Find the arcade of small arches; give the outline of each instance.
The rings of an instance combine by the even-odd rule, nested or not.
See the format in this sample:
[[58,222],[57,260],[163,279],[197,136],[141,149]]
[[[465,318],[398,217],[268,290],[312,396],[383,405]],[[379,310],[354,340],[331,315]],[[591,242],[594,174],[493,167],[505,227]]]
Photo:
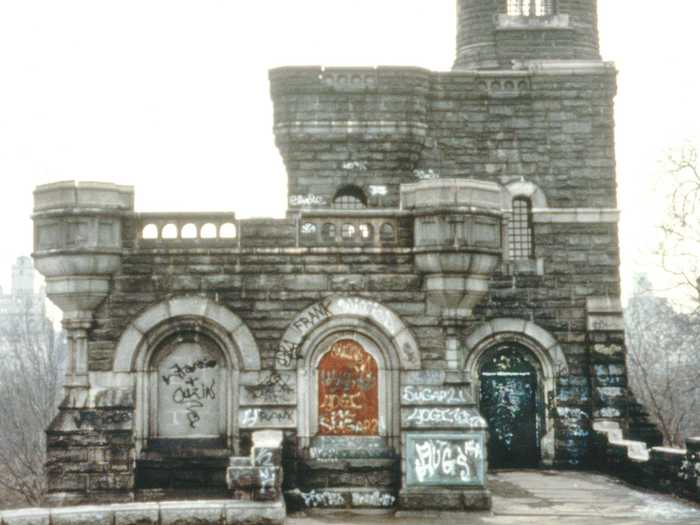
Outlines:
[[[240,431],[241,374],[263,373],[259,349],[251,333],[240,318],[225,307],[203,297],[178,297],[148,309],[132,322],[119,341],[113,371],[134,377],[136,390],[134,428],[138,454],[153,439],[203,439],[237,451]],[[293,359],[286,363],[275,361],[277,371],[296,371],[296,417],[292,420],[302,448],[310,446],[315,436],[380,436],[397,451],[401,445],[400,390],[403,372],[422,369],[417,343],[410,330],[394,312],[379,303],[356,297],[336,297],[310,307],[295,317],[283,337],[281,349],[292,349]],[[532,322],[512,319],[500,319],[481,324],[468,338],[463,366],[472,388],[473,398],[488,418],[498,418],[504,428],[518,424],[517,418],[526,418],[526,430],[530,431],[528,458],[534,453],[547,465],[554,459],[554,430],[552,409],[546,401],[554,395],[557,377],[568,372],[563,352],[552,336]],[[523,413],[504,417],[487,404],[498,396],[516,396],[515,387],[528,395],[517,401],[526,408]]]

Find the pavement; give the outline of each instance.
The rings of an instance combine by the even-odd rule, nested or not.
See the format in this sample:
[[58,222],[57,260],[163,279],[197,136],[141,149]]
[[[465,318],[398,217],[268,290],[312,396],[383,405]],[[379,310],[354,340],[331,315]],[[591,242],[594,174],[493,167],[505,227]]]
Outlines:
[[493,507],[490,513],[445,513],[429,512],[398,517],[370,515],[328,514],[299,515],[288,517],[287,525],[339,525],[347,523],[370,525],[416,525],[421,524],[442,525],[465,524],[514,525],[526,524],[543,525],[557,524],[576,525],[650,525],[655,524],[700,525],[700,506],[671,496],[640,490],[603,475],[583,472],[571,472],[540,470],[524,471],[500,471],[489,474],[489,483],[493,497]]

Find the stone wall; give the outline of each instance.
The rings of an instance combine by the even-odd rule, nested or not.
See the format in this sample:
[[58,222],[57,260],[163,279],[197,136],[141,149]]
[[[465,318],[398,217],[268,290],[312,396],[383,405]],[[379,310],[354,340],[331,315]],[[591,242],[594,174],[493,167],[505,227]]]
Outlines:
[[270,75],[275,111],[275,134],[288,171],[290,208],[319,208],[330,206],[336,190],[346,184],[355,184],[367,193],[370,207],[397,207],[399,184],[429,178],[473,178],[506,184],[523,179],[536,184],[544,193],[551,208],[615,208],[616,200],[613,123],[613,98],[616,92],[615,69],[599,61],[569,66],[549,64],[518,71],[434,73],[414,68],[385,68],[344,71],[316,68],[288,68],[273,70]]
[[686,449],[663,447],[649,447],[643,442],[626,439],[618,423],[600,420],[594,424],[594,438],[593,445],[595,464],[600,469],[629,483],[650,489],[673,494],[696,501],[700,501],[700,438],[689,438],[686,442]]

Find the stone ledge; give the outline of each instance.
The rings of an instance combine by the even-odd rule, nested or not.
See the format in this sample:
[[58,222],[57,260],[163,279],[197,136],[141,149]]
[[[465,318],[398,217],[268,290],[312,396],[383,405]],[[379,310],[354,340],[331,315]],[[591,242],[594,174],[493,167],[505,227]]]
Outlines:
[[0,525],[76,525],[80,524],[139,525],[195,524],[200,525],[258,525],[263,524],[268,525],[285,524],[286,508],[284,502],[262,503],[246,501],[214,500],[212,501],[190,501],[70,507],[49,509],[41,508],[25,509],[0,513]]
[[548,30],[574,30],[570,25],[570,18],[568,14],[556,14],[548,16],[521,16],[504,14],[500,14],[495,17],[496,29],[501,31],[518,30],[533,30],[537,31]]

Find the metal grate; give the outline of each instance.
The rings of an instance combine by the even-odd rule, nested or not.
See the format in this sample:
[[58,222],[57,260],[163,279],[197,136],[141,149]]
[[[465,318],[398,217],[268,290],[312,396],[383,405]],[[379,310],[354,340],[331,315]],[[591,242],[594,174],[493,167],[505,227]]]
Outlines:
[[555,13],[555,8],[556,0],[508,0],[507,9],[507,14],[513,16],[528,16],[539,17],[551,15]]
[[511,221],[509,227],[509,251],[511,260],[522,259],[530,259],[533,255],[533,241],[531,204],[529,199],[522,197],[518,197],[513,200],[513,205]]

